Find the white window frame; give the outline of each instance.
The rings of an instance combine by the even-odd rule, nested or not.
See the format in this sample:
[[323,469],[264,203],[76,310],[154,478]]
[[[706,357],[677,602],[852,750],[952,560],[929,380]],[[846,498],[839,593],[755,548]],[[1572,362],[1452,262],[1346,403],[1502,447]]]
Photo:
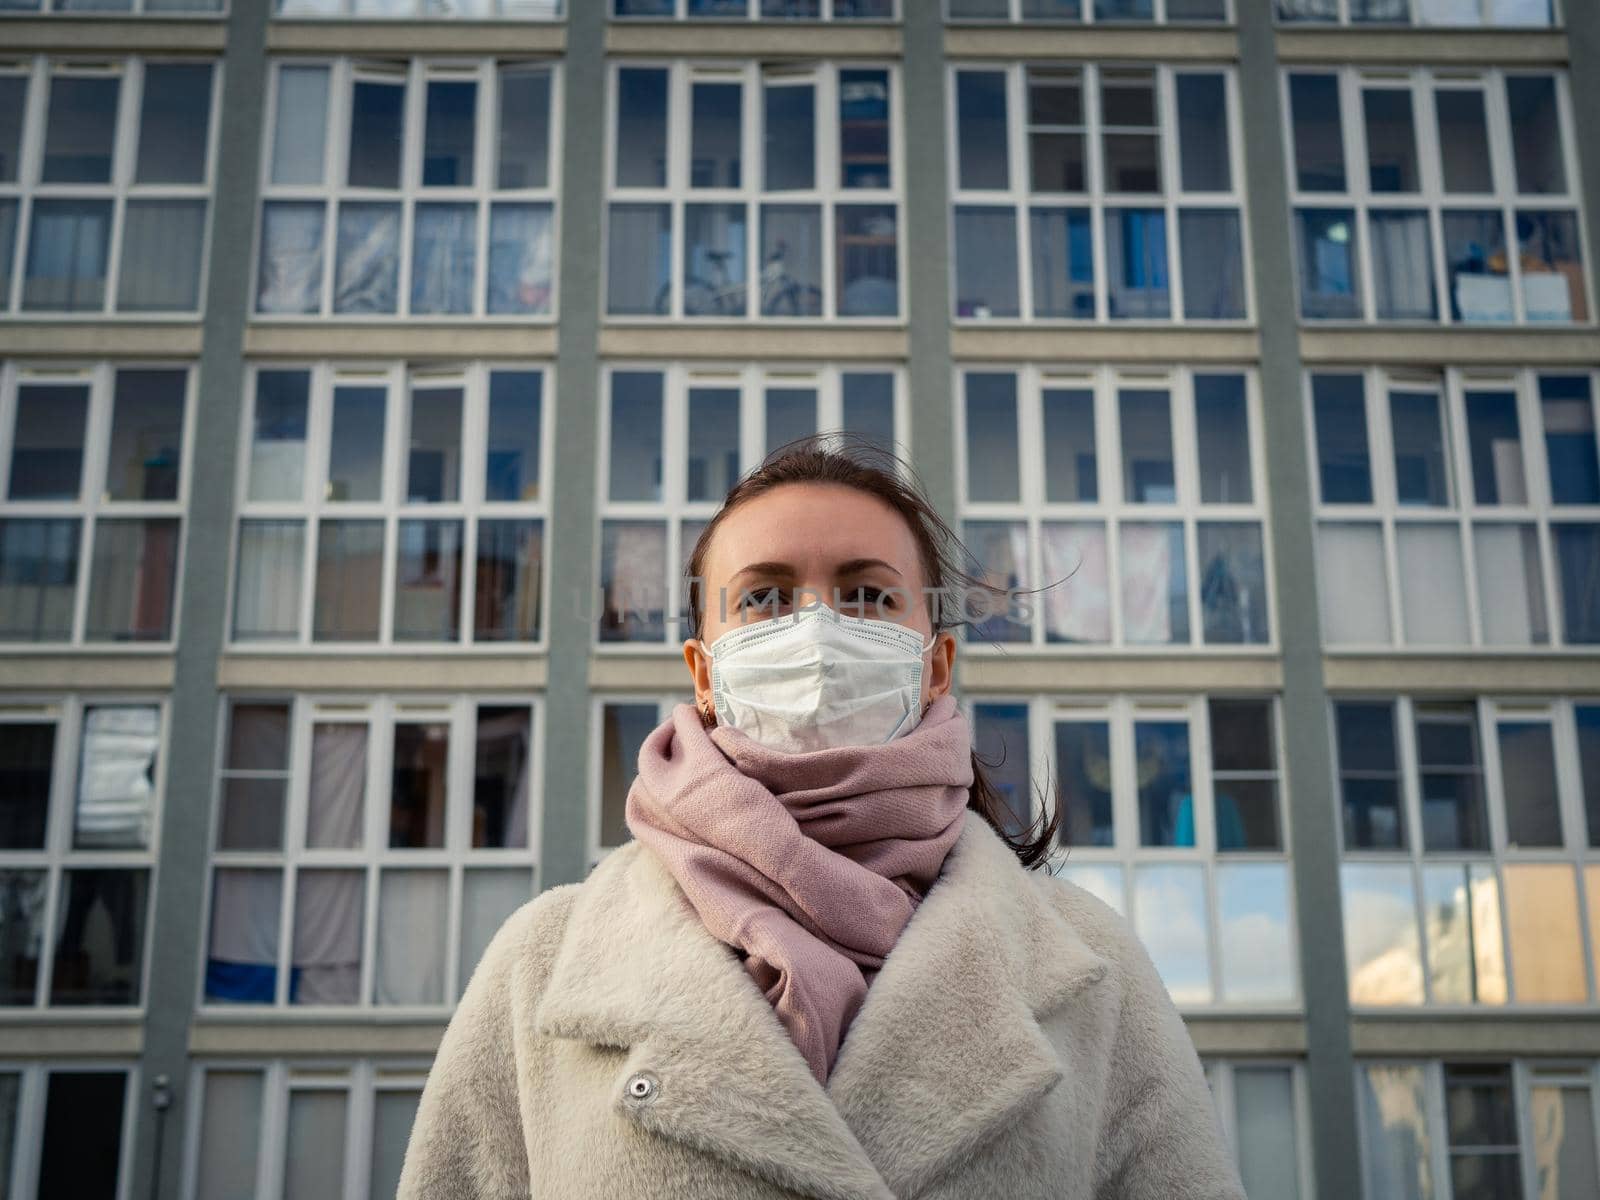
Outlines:
[[[1281,74],[1282,124],[1293,227],[1297,302],[1303,310],[1304,295],[1298,222],[1301,209],[1350,210],[1356,228],[1360,317],[1299,317],[1312,327],[1361,325],[1385,328],[1591,328],[1596,322],[1593,271],[1581,185],[1573,174],[1579,163],[1567,71],[1554,69],[1322,66],[1286,67]],[[1512,322],[1453,320],[1442,220],[1444,214],[1497,210],[1506,236],[1507,280],[1513,307]],[[1527,319],[1516,220],[1518,212],[1570,213],[1574,218],[1582,264],[1587,321],[1531,321]],[[1377,316],[1370,215],[1372,210],[1423,213],[1428,223],[1435,320],[1384,318]],[[1518,76],[1552,79],[1561,128],[1559,134],[1567,189],[1563,194],[1522,194],[1518,188],[1505,81]],[[1338,84],[1345,191],[1302,191],[1299,186],[1290,85],[1292,75],[1334,77]],[[1477,91],[1484,97],[1493,193],[1455,193],[1444,190],[1435,96],[1446,90]],[[1400,90],[1410,95],[1418,172],[1416,192],[1372,192],[1362,96],[1366,88]]]
[[[1028,73],[1035,68],[1062,69],[1062,63],[965,60],[947,65],[948,184],[952,212],[949,276],[952,300],[957,297],[955,209],[991,208],[1012,213],[1015,220],[1019,317],[1009,318],[962,316],[952,311],[951,320],[960,326],[1011,324],[1081,327],[1091,324],[1124,327],[1146,324],[1233,328],[1252,324],[1255,310],[1251,238],[1243,181],[1245,171],[1236,69],[1230,64],[1112,63],[1088,62],[1071,65],[1081,72],[1087,185],[1082,193],[1034,192],[1031,188]],[[1108,192],[1104,186],[1103,127],[1101,116],[1101,71],[1146,70],[1154,73],[1163,190],[1149,193]],[[1092,320],[1035,315],[1031,217],[1033,208],[1089,211],[1096,314]],[[1185,317],[1179,213],[1185,210],[1233,213],[1239,220],[1244,309],[1243,318],[1207,319]],[[1170,314],[1166,317],[1111,317],[1106,223],[1109,212],[1161,209],[1166,225],[1167,273]],[[1229,153],[1229,191],[1192,192],[1182,189],[1175,77],[1186,74],[1221,76],[1224,84]],[[958,85],[962,71],[1005,74],[1008,188],[963,189],[960,184]]]
[[585,831],[586,870],[592,871],[605,857],[621,847],[602,843],[602,815],[604,779],[604,711],[609,706],[652,705],[656,707],[658,724],[667,719],[677,704],[693,702],[693,690],[687,687],[683,692],[672,694],[656,692],[636,692],[596,693],[590,699],[591,735],[589,739],[588,784]]
[[446,23],[489,20],[552,22],[561,20],[564,15],[563,0],[478,0],[486,11],[472,11],[473,5],[463,5],[458,12],[441,11],[440,7],[414,0],[409,0],[410,12],[400,12],[392,8],[369,11],[353,0],[303,0],[298,4],[283,0],[277,0],[270,15],[277,20],[304,20],[308,21],[366,19],[381,21],[401,20]]
[[[404,321],[509,325],[554,325],[559,315],[561,162],[559,137],[563,126],[563,65],[560,59],[531,55],[505,59],[449,57],[273,57],[267,90],[250,273],[249,320],[266,323],[318,321],[381,325]],[[477,212],[472,309],[471,313],[410,313],[415,214],[418,203],[472,204]],[[338,313],[334,311],[340,205],[382,202],[399,207],[401,218],[397,242],[396,311],[392,313]],[[492,209],[503,204],[549,208],[550,218],[551,270],[547,313],[488,313],[487,307]],[[262,311],[259,304],[267,209],[271,204],[316,202],[323,205],[320,284],[316,311],[300,313]],[[551,77],[545,188],[499,189],[497,171],[500,69],[546,69]],[[317,184],[283,184],[272,181],[279,89],[284,68],[327,68],[329,79],[322,178]],[[405,81],[399,187],[391,189],[348,185],[348,161],[354,84],[368,78]],[[473,186],[422,186],[422,158],[425,144],[427,83],[434,81],[476,83]]]
[[1235,1088],[1235,1073],[1240,1070],[1277,1070],[1289,1073],[1293,1109],[1291,1117],[1295,1129],[1294,1150],[1297,1166],[1298,1200],[1315,1200],[1316,1193],[1311,1128],[1310,1096],[1304,1060],[1275,1058],[1225,1059],[1207,1057],[1202,1064],[1225,1138],[1236,1163],[1238,1163],[1240,1126]]
[[[1530,1060],[1505,1057],[1490,1060],[1465,1056],[1459,1060],[1406,1058],[1388,1059],[1365,1057],[1357,1059],[1354,1069],[1354,1084],[1358,1097],[1363,1086],[1363,1072],[1370,1066],[1390,1068],[1414,1068],[1421,1072],[1424,1107],[1423,1117],[1429,1138],[1428,1157],[1434,1200],[1453,1200],[1444,1075],[1445,1065],[1476,1065],[1509,1066],[1518,1133],[1521,1194],[1529,1198],[1541,1196],[1534,1150],[1537,1143],[1531,1117],[1530,1092],[1537,1086],[1575,1086],[1588,1088],[1594,1127],[1589,1131],[1595,1145],[1600,1146],[1600,1061],[1568,1058]],[[1363,1180],[1371,1160],[1373,1131],[1365,1120],[1358,1119],[1358,1144]]]
[[[1199,1013],[1282,1014],[1299,1012],[1302,1005],[1297,908],[1290,853],[1290,819],[1281,714],[1275,697],[1264,694],[1108,695],[1050,696],[989,694],[965,696],[962,706],[975,725],[977,708],[992,705],[1028,707],[1028,776],[1031,781],[1059,780],[1062,774],[1055,760],[1055,728],[1058,723],[1076,721],[1106,724],[1108,728],[1112,772],[1113,846],[1052,846],[1048,870],[1071,883],[1077,868],[1115,868],[1122,884],[1121,904],[1095,891],[1137,931],[1137,871],[1143,867],[1190,866],[1202,869],[1210,998],[1203,1001],[1175,1000],[1181,1011]],[[1281,847],[1277,850],[1217,850],[1209,718],[1211,700],[1253,699],[1267,704],[1272,730]],[[1277,865],[1283,868],[1287,906],[1283,915],[1290,946],[1288,980],[1292,993],[1276,1004],[1225,1001],[1217,871],[1232,865]],[[1138,786],[1135,771],[1135,724],[1144,721],[1183,722],[1187,727],[1195,830],[1195,846],[1141,846]],[[1030,817],[1039,818],[1038,791],[1030,791]]]
[[[1044,592],[1021,598],[1031,612],[1030,641],[993,644],[969,637],[965,651],[990,657],[1025,648],[1031,652],[1068,656],[1102,653],[1109,647],[1128,654],[1275,654],[1279,636],[1259,385],[1254,368],[1222,365],[1199,367],[1048,367],[1030,363],[1017,369],[1019,490],[1017,501],[970,501],[966,433],[966,374],[1008,373],[1003,364],[959,363],[951,389],[957,404],[955,463],[961,525],[976,521],[1026,523],[1031,587],[1051,584],[1043,578],[1042,524],[1060,522],[1099,522],[1106,530],[1107,599],[1112,635],[1109,643],[1058,643],[1045,640]],[[1198,574],[1198,524],[1203,523],[1254,523],[1260,527],[1270,637],[1263,643],[1206,643]],[[1190,640],[1171,643],[1130,643],[1125,640],[1120,567],[1120,530],[1124,524],[1182,523]],[[1235,374],[1244,376],[1253,500],[1248,504],[1201,503],[1193,382],[1196,375]],[[1042,394],[1046,388],[1088,388],[1094,396],[1098,500],[1094,502],[1047,502]],[[1121,428],[1118,395],[1120,389],[1161,388],[1168,392],[1176,497],[1171,503],[1128,502],[1122,476]]]
[[[1587,377],[1595,427],[1600,430],[1600,371],[1562,368],[1447,368],[1441,373],[1372,366],[1351,368],[1308,368],[1303,383],[1315,519],[1320,539],[1324,525],[1379,526],[1387,581],[1384,589],[1390,630],[1390,643],[1329,643],[1328,654],[1436,654],[1454,649],[1461,643],[1420,643],[1406,640],[1397,527],[1427,525],[1458,528],[1470,646],[1477,654],[1593,654],[1593,643],[1565,643],[1565,616],[1552,525],[1600,523],[1600,505],[1553,504],[1548,459],[1543,443],[1544,424],[1539,386],[1541,377]],[[1477,574],[1475,528],[1494,524],[1535,527],[1541,558],[1541,579],[1549,641],[1541,644],[1486,643]],[[1329,503],[1322,500],[1313,379],[1318,376],[1360,376],[1363,385],[1372,503]],[[1392,390],[1430,391],[1438,396],[1450,497],[1447,506],[1403,505],[1398,502],[1389,396]],[[1478,504],[1473,486],[1465,398],[1468,391],[1509,390],[1515,394],[1527,504]],[[1324,612],[1331,598],[1322,579]]]
[[46,1059],[14,1057],[0,1063],[0,1074],[15,1074],[21,1076],[9,1178],[0,1178],[0,1186],[8,1196],[35,1197],[43,1162],[43,1139],[47,1114],[49,1076],[56,1074],[122,1072],[125,1078],[117,1185],[113,1200],[127,1200],[131,1193],[136,1127],[143,1110],[141,1100],[145,1093],[140,1059],[115,1059],[97,1055],[86,1058],[62,1058]]
[[[1022,14],[1023,0],[1009,0],[1009,15],[1005,17],[966,17],[950,15],[950,2],[944,1],[945,21],[953,25],[992,24],[1001,22],[1020,23],[1047,27],[1058,26],[1070,27],[1089,24],[1126,25],[1144,26],[1168,23],[1167,0],[1149,0],[1153,15],[1148,19],[1133,17],[1097,17],[1094,12],[1096,0],[1080,0],[1080,15],[1076,18],[1029,17]],[[1219,28],[1234,21],[1233,0],[1224,0],[1224,16],[1220,18],[1169,19],[1178,24],[1215,27]]]
[[[542,887],[543,746],[543,697],[533,693],[471,693],[383,694],[354,698],[332,694],[252,695],[233,693],[221,699],[201,927],[203,934],[196,949],[195,1006],[201,1020],[271,1020],[296,1012],[371,1020],[377,1015],[431,1019],[454,1008],[469,978],[461,969],[465,872],[518,869],[529,872],[529,901]],[[379,1004],[374,1000],[381,875],[396,870],[437,870],[448,874],[449,903],[445,921],[445,999],[439,1004]],[[288,996],[294,941],[294,909],[299,871],[332,868],[362,873],[362,953],[359,1001],[352,1004],[296,1004]],[[268,1004],[208,1001],[204,989],[218,869],[272,870],[278,872],[281,884],[274,1000]],[[217,850],[225,783],[228,778],[282,778],[283,771],[238,771],[226,766],[230,705],[288,705],[290,726],[283,838],[277,850]],[[527,846],[473,848],[470,843],[478,708],[483,707],[529,707]],[[311,780],[313,730],[318,723],[364,726],[368,731],[362,846],[354,848],[308,848],[304,845]],[[428,848],[388,846],[395,725],[444,723],[449,729],[444,846]]]
[[[611,313],[608,293],[602,297],[602,320],[607,323],[762,324],[814,328],[826,320],[865,326],[903,326],[908,318],[908,242],[904,196],[906,164],[899,63],[875,59],[761,63],[700,62],[682,59],[610,60],[607,65],[607,106],[605,140],[605,231],[599,268],[603,294],[609,292],[610,216],[618,204],[665,206],[670,212],[669,312],[663,314]],[[689,204],[743,205],[745,213],[745,312],[743,316],[684,316],[685,205]],[[821,310],[817,316],[767,317],[759,313],[760,215],[767,205],[813,206],[819,211]],[[862,206],[891,208],[895,213],[897,313],[893,315],[839,315],[837,224],[839,211]],[[842,187],[840,181],[839,72],[876,69],[886,72],[890,96],[889,128],[890,188]],[[619,75],[622,70],[665,70],[668,76],[666,186],[619,186],[616,179]],[[808,81],[814,88],[814,185],[811,189],[770,191],[765,188],[763,83],[771,76],[784,81]],[[691,188],[689,171],[692,154],[692,83],[700,81],[741,83],[741,186],[737,188]]]
[[[187,521],[197,402],[194,364],[168,360],[105,362],[81,365],[13,360],[0,362],[0,519],[71,519],[80,525],[73,621],[69,637],[61,640],[0,641],[0,649],[9,654],[58,653],[64,649],[135,655],[171,654],[181,626],[181,603],[186,565]],[[170,602],[171,636],[160,641],[89,639],[86,635],[89,595],[93,580],[95,530],[103,520],[173,520],[177,522],[177,547]],[[162,501],[109,499],[105,486],[115,405],[116,376],[119,369],[184,371],[183,426],[176,498]],[[79,496],[72,500],[7,500],[20,386],[37,385],[87,388],[88,395]]]
[[[205,305],[212,252],[211,194],[216,177],[224,63],[219,59],[183,59],[154,54],[112,57],[39,54],[0,59],[0,74],[27,79],[16,181],[0,183],[0,202],[16,200],[17,210],[9,294],[0,296],[0,320],[51,321],[196,322]],[[194,310],[122,310],[117,306],[127,205],[132,201],[182,200],[199,201],[205,206]],[[97,310],[23,309],[34,205],[53,199],[104,201],[111,206],[110,232],[107,239],[103,302]],[[140,183],[135,180],[141,123],[145,68],[151,65],[205,65],[212,67],[203,180],[199,183]],[[42,182],[51,80],[57,77],[120,78],[109,181],[93,183]],[[207,12],[192,15],[209,18],[224,14]]]
[[746,6],[746,14],[730,13],[717,13],[709,16],[688,13],[688,0],[669,0],[675,10],[670,14],[625,14],[616,12],[616,0],[606,0],[608,7],[608,19],[621,23],[632,23],[656,21],[735,22],[757,21],[768,22],[779,26],[821,21],[846,23],[852,26],[898,22],[901,18],[900,7],[901,0],[889,0],[891,12],[889,16],[859,17],[835,14],[841,0],[815,0],[819,10],[818,17],[765,17],[761,10],[762,0],[737,0]]
[[193,1098],[183,1132],[181,1195],[187,1200],[207,1200],[198,1193],[201,1145],[207,1108],[204,1088],[211,1072],[258,1074],[261,1082],[262,1122],[255,1146],[256,1174],[254,1196],[262,1198],[283,1196],[287,1164],[289,1108],[293,1091],[341,1091],[346,1095],[344,1174],[336,1193],[350,1197],[370,1196],[376,1095],[384,1091],[422,1092],[430,1069],[430,1061],[404,1057],[378,1059],[318,1056],[310,1059],[253,1059],[233,1057],[212,1057],[190,1061],[187,1092]]
[[[656,363],[610,363],[603,366],[598,457],[593,594],[603,606],[603,536],[606,524],[613,521],[665,523],[665,559],[672,576],[665,581],[665,637],[659,641],[601,641],[598,622],[603,612],[598,607],[590,623],[593,653],[604,655],[675,652],[682,639],[683,599],[677,564],[685,564],[693,546],[681,536],[685,521],[709,521],[721,506],[723,496],[701,501],[686,500],[690,390],[699,387],[737,388],[740,394],[740,476],[759,465],[766,455],[765,394],[767,387],[807,387],[816,389],[818,431],[835,431],[843,426],[843,376],[847,374],[883,374],[892,380],[896,454],[908,457],[910,406],[903,368],[865,361],[825,365]],[[612,379],[617,373],[658,372],[663,376],[662,500],[614,500],[610,498]]]
[[[554,367],[550,362],[485,360],[461,364],[426,364],[408,368],[405,363],[261,362],[250,366],[244,418],[240,423],[239,468],[235,483],[236,513],[227,590],[227,648],[266,653],[358,653],[376,651],[411,653],[448,649],[452,653],[503,655],[509,650],[544,649],[548,643],[553,584],[548,569],[555,396]],[[378,636],[375,640],[314,640],[318,527],[323,520],[382,519],[385,531]],[[399,524],[402,520],[456,520],[462,522],[459,639],[455,641],[397,640],[393,637]],[[474,640],[479,522],[490,519],[532,520],[541,523],[544,561],[540,568],[539,637],[533,640]],[[297,636],[292,639],[238,639],[233,632],[244,522],[254,519],[303,521],[301,592]],[[489,376],[498,371],[541,374],[539,499],[531,501],[485,501]],[[255,404],[262,371],[300,371],[311,373],[301,500],[263,501],[249,499]],[[459,499],[445,503],[407,503],[402,490],[410,421],[410,400],[414,387],[433,388],[455,384],[463,389]],[[324,494],[329,462],[335,388],[347,383],[353,386],[383,386],[387,390],[380,500],[332,502]]]
[[[1600,847],[1590,848],[1585,840],[1586,818],[1574,715],[1575,708],[1600,705],[1600,698],[1538,698],[1483,695],[1458,702],[1471,705],[1479,755],[1478,768],[1489,842],[1487,850],[1428,851],[1423,846],[1422,806],[1415,705],[1449,697],[1350,693],[1334,696],[1328,707],[1328,730],[1332,745],[1338,747],[1337,708],[1342,703],[1386,704],[1393,715],[1403,849],[1349,847],[1345,837],[1342,769],[1335,754],[1332,794],[1338,817],[1341,874],[1350,865],[1408,869],[1413,903],[1412,916],[1424,998],[1420,1004],[1375,1005],[1351,1001],[1351,1011],[1372,1016],[1414,1011],[1473,1013],[1516,1011],[1556,1014],[1591,1013],[1600,1003],[1596,949],[1600,931],[1589,926],[1592,913],[1600,910],[1600,896],[1590,895],[1600,884]],[[1575,1004],[1518,1000],[1515,956],[1505,884],[1506,867],[1547,865],[1572,867],[1578,932],[1583,942],[1588,999]],[[1430,867],[1485,868],[1492,872],[1500,933],[1500,966],[1504,975],[1505,999],[1478,999],[1464,1004],[1434,1000],[1424,870]],[[1501,771],[1498,725],[1501,720],[1550,723],[1556,769],[1563,844],[1557,847],[1519,847],[1508,844],[1506,799]]]
[[1274,21],[1289,28],[1334,24],[1377,30],[1407,24],[1428,28],[1447,28],[1554,29],[1562,27],[1561,0],[1547,0],[1552,11],[1550,20],[1545,23],[1499,25],[1492,20],[1495,0],[1478,0],[1481,16],[1478,22],[1452,26],[1427,20],[1424,11],[1425,0],[1399,0],[1408,6],[1408,16],[1391,21],[1355,20],[1351,14],[1350,0],[1312,0],[1313,4],[1334,6],[1334,16],[1319,16],[1314,9],[1301,16],[1285,16],[1282,10],[1285,5],[1294,4],[1298,0],[1273,0]]
[[[0,853],[0,870],[44,872],[45,902],[41,918],[42,939],[40,968],[32,1005],[0,1006],[0,1027],[13,1024],[20,1028],[43,1011],[66,1021],[101,1021],[143,1015],[148,999],[154,937],[154,921],[170,747],[170,709],[166,698],[132,693],[96,693],[0,697],[0,724],[54,724],[55,734],[44,848],[35,850],[7,849]],[[115,869],[144,871],[147,879],[136,1003],[123,1005],[52,1005],[50,999],[63,910],[63,876],[68,870]],[[76,848],[72,846],[81,760],[84,715],[91,708],[137,707],[154,709],[157,715],[157,745],[149,844],[146,848]]]

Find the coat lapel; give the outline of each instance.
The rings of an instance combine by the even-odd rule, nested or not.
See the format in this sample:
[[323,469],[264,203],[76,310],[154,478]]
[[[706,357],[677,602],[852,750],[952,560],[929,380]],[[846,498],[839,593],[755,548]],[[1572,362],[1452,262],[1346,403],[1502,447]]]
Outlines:
[[[1106,969],[1019,869],[1013,854],[979,817],[970,816],[937,881],[895,946],[847,1033],[826,1089],[820,1087],[735,952],[709,934],[670,874],[646,848],[635,842],[607,856],[581,888],[534,1020],[540,1034],[626,1049],[612,1082],[615,1108],[649,1131],[697,1147],[784,1188],[821,1200],[911,1197],[999,1131],[1062,1077],[1062,1064],[1037,1021]],[[643,1071],[658,1083],[648,1098],[629,1097],[626,1084]]]

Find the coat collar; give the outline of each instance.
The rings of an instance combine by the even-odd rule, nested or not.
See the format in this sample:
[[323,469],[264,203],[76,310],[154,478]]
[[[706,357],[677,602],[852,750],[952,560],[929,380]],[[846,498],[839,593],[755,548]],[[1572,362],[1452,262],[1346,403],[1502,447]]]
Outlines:
[[[627,1051],[612,1082],[616,1107],[645,1128],[721,1157],[754,1175],[818,1200],[913,1196],[999,1131],[1061,1078],[1064,1066],[1037,1021],[1104,974],[1106,963],[1086,946],[1046,897],[1042,880],[1022,870],[1010,848],[975,814],[970,814],[941,872],[878,973],[847,1033],[826,1088],[819,1085],[734,950],[710,936],[672,876],[648,848],[633,842],[607,857],[580,888],[533,1023],[542,1036],[575,1039]],[[653,1075],[659,1086],[643,1100],[629,1096],[625,1085],[639,1071]]]

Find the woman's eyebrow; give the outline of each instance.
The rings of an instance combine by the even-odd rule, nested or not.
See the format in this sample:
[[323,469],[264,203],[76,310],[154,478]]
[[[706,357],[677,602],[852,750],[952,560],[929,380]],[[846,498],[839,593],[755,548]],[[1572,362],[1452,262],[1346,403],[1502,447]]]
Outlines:
[[742,576],[749,575],[755,575],[772,578],[793,578],[795,573],[793,566],[787,563],[776,561],[762,561],[746,565],[735,572],[732,578],[737,579]]
[[899,578],[903,574],[886,561],[875,558],[858,558],[845,561],[836,567],[836,574],[840,576],[855,575],[874,568],[883,568]]

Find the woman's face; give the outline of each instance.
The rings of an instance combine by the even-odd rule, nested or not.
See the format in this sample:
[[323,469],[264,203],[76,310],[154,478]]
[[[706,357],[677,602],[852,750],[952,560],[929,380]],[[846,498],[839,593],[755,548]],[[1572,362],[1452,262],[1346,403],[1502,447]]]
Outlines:
[[[795,611],[795,607],[820,601],[847,615],[894,621],[916,631],[926,641],[932,630],[932,616],[917,543],[910,527],[895,509],[873,496],[842,485],[799,483],[780,485],[737,507],[721,521],[703,559],[705,610],[700,637],[687,639],[682,646],[702,712],[711,709],[709,646],[727,630]],[[922,705],[950,690],[955,649],[954,636],[944,631],[924,658]]]

